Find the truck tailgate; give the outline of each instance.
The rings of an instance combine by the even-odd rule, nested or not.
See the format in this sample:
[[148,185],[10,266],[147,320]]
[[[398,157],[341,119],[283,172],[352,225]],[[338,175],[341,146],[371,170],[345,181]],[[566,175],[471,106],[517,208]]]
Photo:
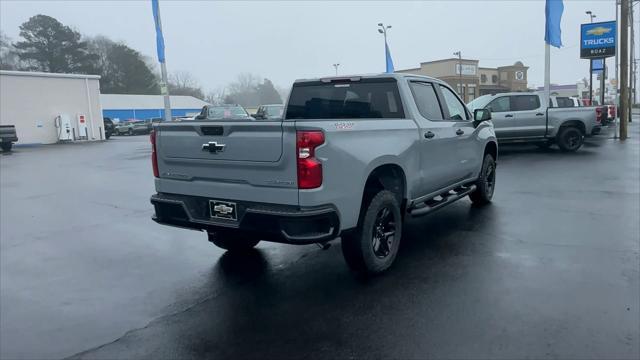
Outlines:
[[156,128],[156,140],[159,174],[156,183],[159,192],[172,193],[242,201],[265,202],[276,202],[280,204],[298,204],[297,177],[295,155],[295,128],[279,121],[192,121],[160,124]]

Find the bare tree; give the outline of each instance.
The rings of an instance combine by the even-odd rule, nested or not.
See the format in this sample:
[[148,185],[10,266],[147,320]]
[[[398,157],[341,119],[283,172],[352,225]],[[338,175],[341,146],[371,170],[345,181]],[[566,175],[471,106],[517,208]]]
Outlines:
[[5,70],[18,70],[20,67],[20,61],[17,52],[15,48],[11,43],[11,39],[2,32],[0,30],[0,69]]
[[184,71],[177,71],[172,74],[169,78],[169,93],[172,95],[184,95],[193,96],[200,99],[204,99],[205,97],[201,87],[197,80],[188,72]]
[[219,105],[224,103],[224,101],[226,89],[225,87],[218,87],[218,88],[211,90],[208,91],[206,95],[204,100],[209,103],[215,105]]

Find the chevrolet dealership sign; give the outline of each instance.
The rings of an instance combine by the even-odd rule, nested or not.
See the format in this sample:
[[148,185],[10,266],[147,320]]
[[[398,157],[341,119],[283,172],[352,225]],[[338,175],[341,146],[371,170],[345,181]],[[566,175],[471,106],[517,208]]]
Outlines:
[[610,22],[590,23],[581,25],[581,58],[607,58],[605,57],[615,56],[616,48],[616,39],[617,29],[615,20]]

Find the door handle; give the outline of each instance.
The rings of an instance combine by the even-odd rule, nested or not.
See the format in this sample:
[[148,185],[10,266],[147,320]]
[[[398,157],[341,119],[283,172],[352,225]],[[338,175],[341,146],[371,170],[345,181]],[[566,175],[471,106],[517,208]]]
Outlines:
[[515,117],[511,114],[507,114],[506,116],[505,114],[505,118],[511,118]]
[[455,134],[459,136],[464,134],[464,131],[461,129],[459,129],[455,132],[457,133]]
[[431,138],[435,137],[435,133],[431,132],[432,131],[427,131],[424,135],[425,138],[427,139],[431,139]]
[[544,113],[536,113],[536,116],[544,116]]

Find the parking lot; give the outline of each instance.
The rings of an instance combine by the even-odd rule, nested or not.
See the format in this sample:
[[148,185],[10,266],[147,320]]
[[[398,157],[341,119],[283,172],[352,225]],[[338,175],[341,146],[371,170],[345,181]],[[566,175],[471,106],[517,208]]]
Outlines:
[[631,138],[623,144],[604,135],[588,141],[578,153],[562,153],[555,147],[545,150],[530,145],[501,147],[494,204],[482,209],[473,208],[466,199],[431,215],[412,220],[406,228],[397,262],[387,274],[371,279],[356,278],[344,264],[338,243],[324,251],[313,245],[296,247],[263,242],[250,254],[234,257],[207,243],[205,234],[157,225],[151,220],[149,197],[154,191],[148,136],[115,137],[107,142],[20,148],[0,157],[1,200],[0,283],[0,357],[5,358],[355,358],[640,358],[640,322],[640,128],[636,119],[630,127]]

